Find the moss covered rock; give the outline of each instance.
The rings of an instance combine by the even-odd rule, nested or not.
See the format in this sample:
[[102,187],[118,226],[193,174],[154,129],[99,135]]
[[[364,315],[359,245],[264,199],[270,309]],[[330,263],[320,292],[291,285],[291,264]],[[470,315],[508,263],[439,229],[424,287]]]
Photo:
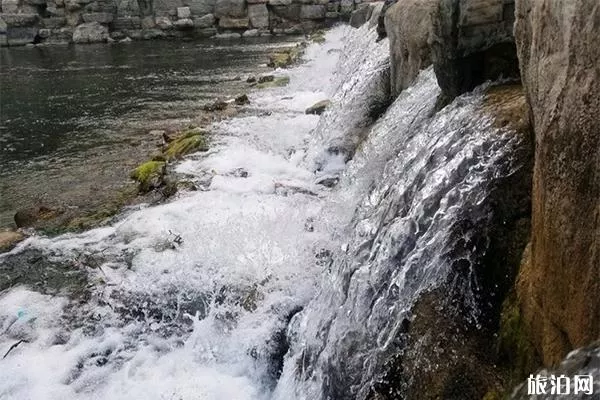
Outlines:
[[194,151],[207,151],[208,147],[206,135],[205,131],[198,129],[193,129],[183,133],[178,137],[169,143],[164,153],[165,158],[168,161],[181,158],[181,157]]
[[270,55],[269,58],[268,66],[274,68],[285,68],[291,65],[296,62],[299,58],[301,53],[299,47],[292,47],[294,48],[285,49],[277,52]]
[[144,193],[161,186],[164,184],[164,178],[166,171],[166,163],[161,161],[149,161],[142,164],[132,171],[130,177],[138,182],[140,192]]

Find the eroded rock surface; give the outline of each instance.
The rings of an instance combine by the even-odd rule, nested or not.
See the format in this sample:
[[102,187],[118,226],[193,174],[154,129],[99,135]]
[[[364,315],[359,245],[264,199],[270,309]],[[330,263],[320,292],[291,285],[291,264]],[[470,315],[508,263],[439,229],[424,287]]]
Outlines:
[[600,111],[600,49],[597,44],[600,40],[600,8],[596,1],[518,0],[515,31],[523,82],[526,90],[534,127],[536,144],[533,189],[533,208],[531,256],[525,260],[520,273],[518,291],[525,325],[545,365],[557,364],[571,349],[586,345],[600,337],[600,132],[597,124]]

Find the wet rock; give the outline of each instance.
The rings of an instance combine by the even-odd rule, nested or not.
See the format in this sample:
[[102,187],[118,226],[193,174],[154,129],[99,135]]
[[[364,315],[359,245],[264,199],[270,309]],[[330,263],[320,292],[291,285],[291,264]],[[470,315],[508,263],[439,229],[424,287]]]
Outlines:
[[[432,18],[436,40],[431,43],[433,64],[439,84],[447,98],[453,98],[472,89],[487,80],[496,80],[501,76],[505,78],[519,78],[519,70],[513,35],[514,13],[514,0],[480,0],[467,2],[460,0],[441,0]],[[420,16],[415,15],[413,21],[417,21],[428,18],[425,14]],[[429,8],[422,10],[429,13]]]
[[73,36],[73,43],[89,43],[106,42],[109,37],[108,28],[104,26],[97,22],[91,22],[82,24],[76,27]]
[[149,161],[142,164],[132,171],[130,175],[131,179],[137,181],[139,185],[139,189],[140,193],[146,193],[154,189],[159,188],[165,184],[166,167],[166,163],[162,161]]
[[337,185],[339,181],[339,176],[324,176],[319,178],[316,182],[316,184],[331,188]]
[[262,89],[276,87],[280,87],[285,86],[289,84],[290,78],[286,76],[279,76],[281,77],[277,77],[270,81],[262,83],[258,83],[256,86],[257,88]]
[[0,253],[9,251],[17,245],[20,241],[24,239],[24,235],[19,232],[13,231],[0,231]]
[[331,100],[323,100],[316,103],[310,107],[305,110],[306,115],[307,114],[320,115],[331,105]]
[[61,214],[62,210],[43,205],[20,209],[15,213],[14,218],[15,223],[18,228],[29,227],[34,226],[38,221],[43,220],[49,220]]
[[523,260],[517,287],[525,325],[545,366],[556,364],[573,348],[584,346],[600,337],[600,223],[600,133],[598,129],[598,116],[600,112],[600,72],[598,68],[600,32],[600,11],[596,2],[558,2],[550,0],[518,0],[517,5],[515,31],[523,82],[526,91],[533,124],[536,146],[533,188],[533,221],[531,243],[531,257]]
[[269,58],[268,66],[274,68],[284,68],[289,66],[298,60],[300,53],[299,49],[294,47],[295,48],[291,48],[279,51],[270,55]]
[[361,4],[356,10],[352,12],[350,19],[350,25],[355,28],[358,28],[363,25],[368,21],[370,17],[372,12],[372,8],[367,4]]
[[271,75],[263,75],[258,78],[258,83],[262,83],[271,82],[275,80],[275,76]]
[[421,70],[431,64],[431,46],[433,39],[433,25],[431,21],[437,10],[440,0],[405,0],[392,5],[385,14],[385,28],[389,39],[391,64],[391,95],[396,98],[401,91],[412,85]]
[[192,129],[183,132],[170,142],[164,152],[164,157],[169,161],[181,158],[181,157],[194,151],[207,151],[208,147],[207,132],[198,128],[196,129]]
[[[596,395],[600,393],[600,342],[597,341],[589,346],[572,351],[567,356],[558,366],[549,370],[545,369],[540,370],[533,374],[533,378],[537,375],[548,379],[544,396],[544,400],[559,400],[568,398],[570,400],[597,399]],[[510,399],[513,400],[532,400],[539,397],[528,394],[528,382],[526,381],[516,388]],[[567,377],[569,380],[569,386],[561,385],[561,394],[552,393],[551,376],[558,377]],[[576,379],[579,383],[582,377],[585,379],[591,376],[591,381],[589,386],[576,385]]]
[[236,97],[234,101],[236,105],[245,105],[250,103],[250,101],[247,95],[246,94],[242,94],[242,95]]
[[216,111],[221,111],[225,110],[228,106],[228,103],[223,100],[216,100],[212,103],[208,104],[203,107],[203,110],[211,112]]

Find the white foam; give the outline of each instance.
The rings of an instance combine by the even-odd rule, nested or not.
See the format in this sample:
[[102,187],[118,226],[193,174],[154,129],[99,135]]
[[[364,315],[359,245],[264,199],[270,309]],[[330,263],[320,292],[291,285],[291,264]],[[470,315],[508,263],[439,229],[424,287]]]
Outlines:
[[[305,227],[322,207],[322,188],[314,185],[314,173],[302,164],[307,141],[320,118],[304,114],[305,108],[333,93],[332,75],[339,54],[328,50],[340,47],[346,27],[329,31],[326,44],[307,47],[305,64],[276,74],[291,76],[289,86],[250,93],[250,113],[215,125],[212,149],[208,154],[189,157],[177,167],[178,172],[212,179],[206,190],[186,194],[171,202],[154,207],[142,207],[111,226],[55,238],[33,237],[12,253],[38,248],[56,260],[70,260],[82,254],[97,261],[98,265],[81,265],[90,272],[90,300],[72,308],[67,297],[52,297],[15,287],[0,297],[0,326],[8,326],[12,317],[16,322],[0,336],[0,350],[6,350],[22,336],[28,338],[0,362],[0,398],[8,400],[43,399],[264,400],[270,396],[269,355],[279,344],[270,337],[285,326],[285,320],[292,310],[307,303],[314,293],[317,278],[322,268],[315,264],[315,253],[328,244],[329,232]],[[26,321],[21,309],[36,317]]]

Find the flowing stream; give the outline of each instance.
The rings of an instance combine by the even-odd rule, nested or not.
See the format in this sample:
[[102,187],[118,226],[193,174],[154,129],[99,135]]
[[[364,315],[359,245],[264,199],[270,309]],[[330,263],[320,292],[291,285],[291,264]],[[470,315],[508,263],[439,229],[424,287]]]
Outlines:
[[[0,296],[0,353],[19,343],[0,363],[0,399],[69,399],[267,400],[365,398],[370,383],[376,378],[417,295],[445,280],[457,262],[469,271],[471,258],[486,250],[472,248],[458,255],[454,250],[458,224],[464,241],[475,233],[463,223],[484,224],[491,214],[486,200],[490,182],[519,168],[506,157],[517,141],[493,127],[492,122],[477,110],[483,95],[477,91],[434,113],[439,90],[432,70],[423,71],[417,82],[386,109],[388,40],[375,43],[375,31],[366,26],[356,30],[341,26],[328,31],[325,43],[308,46],[303,64],[283,72],[291,77],[289,86],[253,92],[248,112],[215,125],[210,152],[186,158],[176,169],[197,179],[203,189],[183,195],[168,204],[129,211],[114,225],[79,234],[30,238],[0,261],[13,264],[25,254],[37,254],[53,267],[66,265],[87,271],[83,293],[69,296],[15,286]],[[303,113],[308,106],[329,97],[334,104],[320,117]]]

